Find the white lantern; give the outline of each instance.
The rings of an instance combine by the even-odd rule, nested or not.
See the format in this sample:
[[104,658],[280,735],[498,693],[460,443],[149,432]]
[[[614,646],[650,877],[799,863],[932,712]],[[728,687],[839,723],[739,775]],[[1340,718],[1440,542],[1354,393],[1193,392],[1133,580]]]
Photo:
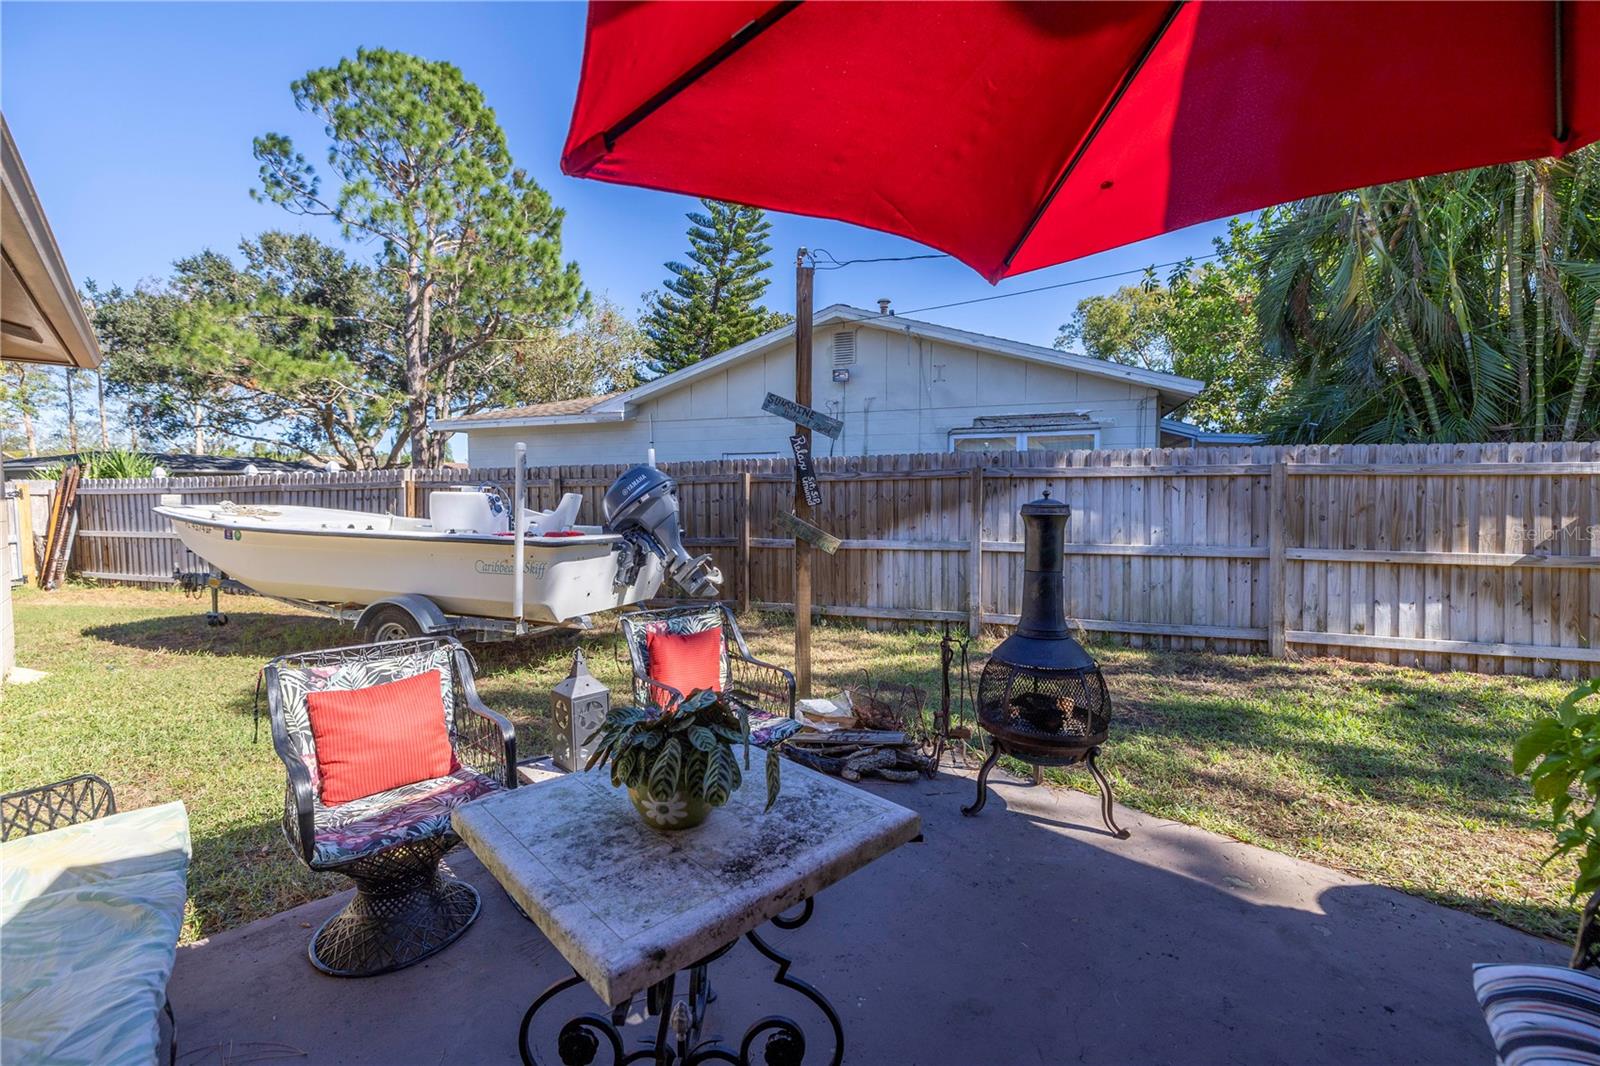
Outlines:
[[552,689],[554,732],[552,759],[557,766],[568,772],[582,770],[593,752],[594,745],[586,742],[601,726],[609,713],[610,693],[589,671],[579,648],[568,676]]

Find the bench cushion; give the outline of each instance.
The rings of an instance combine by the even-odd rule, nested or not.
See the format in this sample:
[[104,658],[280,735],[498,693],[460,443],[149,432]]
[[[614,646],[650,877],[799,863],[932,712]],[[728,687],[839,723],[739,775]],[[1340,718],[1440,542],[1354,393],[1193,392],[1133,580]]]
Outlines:
[[190,846],[186,812],[179,802],[117,814],[0,844],[0,1060],[7,1063],[108,1064],[154,1063],[159,1043],[159,1018],[183,920]]
[[1552,1066],[1556,1064],[1600,1064],[1600,980],[1587,973],[1559,966],[1530,964],[1482,964],[1474,967],[1474,989],[1485,1017],[1502,1066]]

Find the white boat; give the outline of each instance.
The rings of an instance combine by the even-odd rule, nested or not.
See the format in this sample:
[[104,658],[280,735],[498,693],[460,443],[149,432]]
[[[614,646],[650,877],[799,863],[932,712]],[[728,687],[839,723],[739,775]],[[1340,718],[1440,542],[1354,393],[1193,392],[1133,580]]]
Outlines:
[[[496,489],[432,492],[428,519],[315,507],[164,501],[155,512],[168,518],[182,543],[217,571],[265,596],[334,608],[363,607],[403,597],[424,597],[447,615],[516,621],[516,543],[509,529],[509,514]],[[673,483],[653,467],[638,467],[623,476],[606,496],[607,526],[575,524],[580,496],[569,494],[555,511],[531,513],[524,523],[521,621],[557,625],[655,597],[667,572],[694,595],[707,594],[722,578],[705,556],[691,560],[680,543]],[[631,474],[631,493],[618,494]]]

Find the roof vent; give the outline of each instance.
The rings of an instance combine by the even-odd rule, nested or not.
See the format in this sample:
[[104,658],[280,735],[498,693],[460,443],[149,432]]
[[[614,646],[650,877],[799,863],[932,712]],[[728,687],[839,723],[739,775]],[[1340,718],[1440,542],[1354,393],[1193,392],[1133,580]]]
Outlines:
[[845,330],[834,333],[832,339],[832,353],[833,367],[837,369],[853,366],[856,360],[856,335],[854,331]]
[[878,303],[880,315],[887,316],[892,313],[890,309],[892,301],[888,298],[878,298],[877,303]]

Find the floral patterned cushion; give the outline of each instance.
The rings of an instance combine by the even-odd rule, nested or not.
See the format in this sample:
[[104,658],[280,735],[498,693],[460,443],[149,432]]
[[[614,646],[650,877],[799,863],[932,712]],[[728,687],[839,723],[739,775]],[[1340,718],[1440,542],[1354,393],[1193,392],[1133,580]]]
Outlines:
[[765,748],[786,738],[802,729],[802,723],[787,717],[752,711],[749,715],[750,734],[751,742],[755,746]]
[[450,814],[457,806],[503,787],[497,781],[463,767],[447,776],[419,782],[332,807],[315,807],[315,844],[313,865],[319,868],[351,862],[400,843],[450,833]]

